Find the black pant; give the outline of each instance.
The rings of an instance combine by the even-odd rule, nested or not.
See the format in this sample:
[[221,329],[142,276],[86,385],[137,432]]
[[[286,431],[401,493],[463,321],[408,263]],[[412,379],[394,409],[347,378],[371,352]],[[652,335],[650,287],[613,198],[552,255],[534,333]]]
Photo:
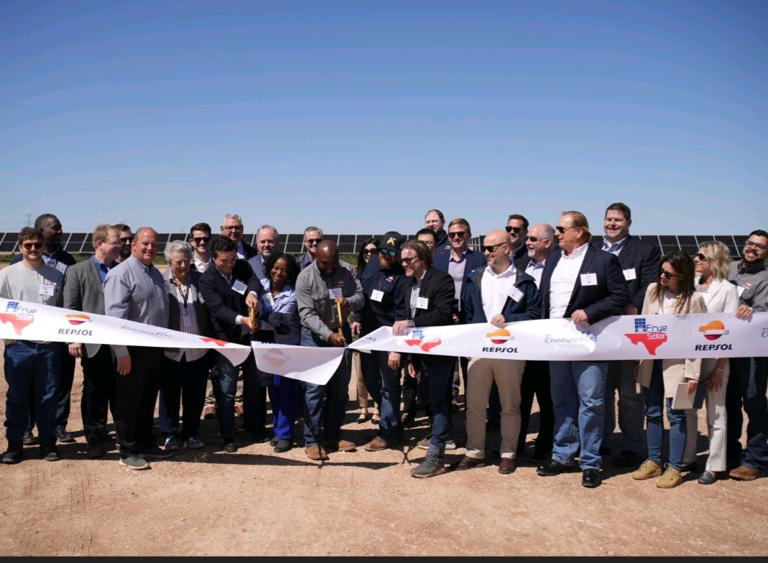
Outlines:
[[426,416],[431,416],[431,412],[429,396],[429,389],[428,372],[419,373],[418,378],[413,378],[407,374],[407,370],[403,370],[405,373],[403,377],[402,389],[403,407],[403,412],[415,416],[417,410],[424,408]]
[[81,414],[83,422],[85,437],[88,443],[99,443],[107,437],[107,408],[111,406],[113,419],[117,421],[115,414],[115,388],[117,375],[110,347],[106,345],[102,345],[96,355],[90,358],[85,353],[81,359],[81,363],[83,371],[83,385],[81,405]]
[[131,372],[124,376],[116,375],[115,398],[117,419],[116,424],[121,456],[138,455],[141,450],[157,446],[152,431],[154,413],[159,387],[166,365],[162,348],[144,347],[128,347],[131,360]]
[[535,441],[535,458],[549,458],[553,443],[554,421],[553,408],[550,388],[549,365],[547,361],[527,361],[521,384],[521,427],[518,445],[518,454],[522,453],[525,447],[525,443],[533,399],[535,393],[539,408],[539,432]]

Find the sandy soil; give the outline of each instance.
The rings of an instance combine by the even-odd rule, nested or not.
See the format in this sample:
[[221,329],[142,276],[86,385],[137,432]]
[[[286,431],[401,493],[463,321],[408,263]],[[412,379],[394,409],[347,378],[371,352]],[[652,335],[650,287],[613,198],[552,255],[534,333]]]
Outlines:
[[[1,555],[722,555],[768,555],[768,479],[753,482],[721,481],[709,487],[698,485],[694,475],[673,491],[657,489],[653,481],[635,482],[623,471],[607,465],[604,485],[591,491],[580,486],[580,473],[538,478],[533,465],[523,462],[512,475],[499,475],[496,465],[419,480],[409,477],[409,470],[425,456],[415,443],[427,433],[426,418],[407,433],[403,449],[378,452],[335,453],[323,464],[307,459],[301,447],[276,455],[268,444],[248,444],[240,433],[240,450],[232,455],[220,452],[215,420],[204,420],[200,437],[209,444],[204,450],[182,451],[169,460],[153,462],[151,471],[131,471],[119,465],[115,449],[104,460],[87,460],[79,410],[82,376],[78,362],[69,429],[75,433],[78,443],[59,446],[64,459],[54,464],[39,460],[37,446],[25,448],[26,460],[15,466],[0,465]],[[350,401],[346,436],[361,445],[375,435],[373,423],[356,424],[356,406]],[[450,451],[449,461],[458,461],[465,450]],[[454,416],[458,425],[464,414]],[[4,419],[4,400],[0,415]]]

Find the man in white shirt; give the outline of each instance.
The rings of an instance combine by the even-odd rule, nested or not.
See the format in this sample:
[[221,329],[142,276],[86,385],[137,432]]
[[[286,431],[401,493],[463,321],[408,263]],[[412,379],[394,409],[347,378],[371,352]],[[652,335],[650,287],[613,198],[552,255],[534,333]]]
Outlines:
[[200,273],[205,272],[208,267],[212,264],[211,251],[211,227],[206,222],[199,222],[192,226],[189,233],[188,240],[193,249],[193,256],[192,269]]

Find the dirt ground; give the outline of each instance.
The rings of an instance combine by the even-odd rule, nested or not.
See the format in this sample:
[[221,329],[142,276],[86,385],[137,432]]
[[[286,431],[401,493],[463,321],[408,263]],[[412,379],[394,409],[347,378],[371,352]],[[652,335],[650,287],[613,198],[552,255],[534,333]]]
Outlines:
[[[425,456],[415,443],[429,432],[424,417],[407,434],[403,449],[378,452],[333,453],[325,464],[308,460],[300,446],[284,454],[274,454],[269,444],[248,444],[243,433],[238,434],[239,451],[233,454],[221,453],[215,420],[203,420],[200,436],[208,445],[202,450],[183,450],[169,460],[153,462],[150,471],[132,471],[118,464],[116,449],[100,460],[87,460],[80,415],[82,376],[78,361],[69,427],[78,443],[59,446],[63,459],[56,463],[42,462],[37,445],[25,449],[25,461],[15,466],[0,465],[0,509],[3,532],[0,536],[0,555],[185,555],[401,555],[507,555],[723,555],[768,555],[768,478],[748,483],[729,480],[702,487],[691,474],[684,484],[673,490],[656,489],[653,481],[634,482],[627,473],[606,463],[604,485],[594,490],[581,487],[579,473],[543,478],[536,475],[534,466],[522,460],[515,474],[499,475],[496,464],[422,480],[410,478],[409,470]],[[350,400],[345,436],[361,445],[374,436],[373,423],[356,424],[357,406]],[[458,461],[465,450],[459,448],[448,455],[449,462]],[[463,413],[455,415],[455,425],[462,426]],[[4,418],[5,402],[0,400],[0,417]]]

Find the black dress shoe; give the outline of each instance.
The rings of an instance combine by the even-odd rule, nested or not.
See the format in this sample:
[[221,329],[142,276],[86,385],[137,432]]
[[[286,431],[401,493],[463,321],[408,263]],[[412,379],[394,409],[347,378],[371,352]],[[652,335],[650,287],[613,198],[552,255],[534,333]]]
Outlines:
[[284,439],[278,439],[274,447],[274,452],[278,453],[282,453],[288,451],[292,448],[292,444],[290,440]]
[[582,482],[582,486],[589,488],[594,488],[600,486],[602,479],[599,470],[595,469],[587,469],[583,471]]
[[573,471],[576,466],[569,464],[563,464],[553,459],[551,459],[538,466],[537,473],[540,476],[554,476],[561,473]]
[[65,429],[61,428],[55,430],[55,435],[58,442],[63,443],[74,443],[75,439],[73,435]]

